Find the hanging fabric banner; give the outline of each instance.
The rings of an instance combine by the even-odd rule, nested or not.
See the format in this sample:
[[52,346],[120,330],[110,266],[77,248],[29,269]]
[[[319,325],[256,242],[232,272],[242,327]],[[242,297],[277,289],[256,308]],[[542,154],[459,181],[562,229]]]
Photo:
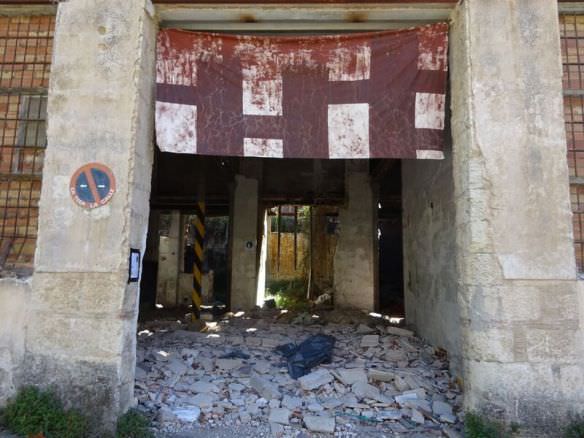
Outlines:
[[346,159],[389,158],[443,158],[447,70],[448,24],[439,23],[405,30],[324,36],[241,36],[173,30],[159,31],[157,48],[156,136],[159,148],[166,152],[209,155],[278,158],[321,158]]

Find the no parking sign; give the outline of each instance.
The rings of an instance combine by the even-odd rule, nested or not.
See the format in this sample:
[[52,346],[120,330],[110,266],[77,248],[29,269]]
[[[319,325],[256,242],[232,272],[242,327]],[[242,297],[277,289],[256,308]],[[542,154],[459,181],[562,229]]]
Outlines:
[[109,202],[115,193],[115,179],[111,169],[100,163],[89,163],[78,169],[71,178],[70,187],[70,192],[73,199],[80,206],[87,209],[92,209],[103,206]]

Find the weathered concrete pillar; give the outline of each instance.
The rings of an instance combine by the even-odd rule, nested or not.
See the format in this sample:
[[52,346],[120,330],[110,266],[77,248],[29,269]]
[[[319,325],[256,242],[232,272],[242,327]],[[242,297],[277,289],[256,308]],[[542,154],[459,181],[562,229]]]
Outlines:
[[20,280],[8,278],[0,279],[0,408],[16,393],[18,385],[18,374],[22,372],[22,365],[24,357],[25,343],[26,311],[30,296],[30,280]]
[[241,175],[236,175],[232,202],[231,231],[231,309],[235,311],[252,309],[256,304],[258,273],[258,191],[258,180]]
[[[456,8],[451,35],[453,169],[457,210],[456,219],[463,362],[466,406],[557,436],[553,430],[563,424],[570,412],[584,412],[583,308],[579,296],[574,257],[562,101],[560,50],[557,2],[546,0],[466,0]],[[525,436],[536,436],[537,430]]]
[[[56,387],[67,404],[85,410],[96,424],[111,429],[115,417],[133,403],[136,326],[139,297],[139,283],[128,283],[130,247],[144,251],[148,218],[152,156],[154,62],[156,29],[150,0],[72,0],[59,3],[48,107],[48,144],[44,168],[39,221],[39,234],[31,303],[27,324],[25,364],[22,368],[23,382]],[[77,168],[89,162],[100,162],[111,168],[116,179],[117,191],[107,205],[91,210],[83,209],[73,202],[69,193],[69,181]]]
[[[173,308],[183,303],[178,299],[179,277],[179,269],[182,262],[180,259],[181,250],[180,246],[181,242],[181,214],[177,209],[167,214],[163,214],[163,221],[167,221],[167,228],[162,236],[160,234],[158,261],[157,290],[157,295],[156,302],[166,307]],[[190,282],[192,291],[192,275],[190,275]]]
[[334,298],[335,306],[341,308],[356,308],[371,311],[375,309],[376,301],[375,272],[377,232],[377,201],[372,189],[368,168],[368,162],[347,162],[345,178],[346,205],[339,210],[340,231],[334,261],[334,284],[335,294]]

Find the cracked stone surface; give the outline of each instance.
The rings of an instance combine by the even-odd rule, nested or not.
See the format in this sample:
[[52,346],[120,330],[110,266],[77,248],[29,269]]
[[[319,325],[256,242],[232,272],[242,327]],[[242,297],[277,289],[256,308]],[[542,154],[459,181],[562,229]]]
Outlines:
[[[249,436],[303,437],[322,436],[357,437],[377,436],[424,437],[456,436],[462,428],[462,393],[448,371],[448,363],[442,351],[436,351],[406,330],[396,330],[384,319],[360,315],[356,318],[321,317],[306,325],[310,318],[302,318],[303,325],[290,324],[277,313],[259,318],[233,317],[209,324],[205,332],[191,331],[179,321],[154,321],[141,324],[137,349],[136,395],[139,409],[151,417],[159,437],[208,436],[236,437]],[[315,366],[309,374],[297,380],[289,377],[285,359],[274,350],[275,346],[290,342],[299,343],[310,336],[321,333],[336,337],[332,362]]]

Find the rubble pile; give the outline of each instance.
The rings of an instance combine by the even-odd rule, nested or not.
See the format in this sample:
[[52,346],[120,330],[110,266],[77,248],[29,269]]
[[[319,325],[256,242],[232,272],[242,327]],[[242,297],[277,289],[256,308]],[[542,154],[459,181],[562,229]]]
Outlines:
[[[206,332],[188,331],[179,323],[141,329],[138,338],[136,377],[136,393],[140,409],[151,415],[159,429],[165,431],[180,431],[195,427],[250,425],[257,426],[269,424],[273,436],[309,436],[320,433],[341,436],[365,436],[367,432],[383,432],[400,436],[437,436],[458,437],[461,426],[462,394],[448,372],[448,364],[443,354],[424,344],[408,330],[384,324],[360,324],[292,325],[264,319],[231,318],[211,325]],[[320,364],[298,379],[291,378],[284,358],[275,348],[288,343],[298,343],[318,333],[333,336],[335,341],[331,362]]]

